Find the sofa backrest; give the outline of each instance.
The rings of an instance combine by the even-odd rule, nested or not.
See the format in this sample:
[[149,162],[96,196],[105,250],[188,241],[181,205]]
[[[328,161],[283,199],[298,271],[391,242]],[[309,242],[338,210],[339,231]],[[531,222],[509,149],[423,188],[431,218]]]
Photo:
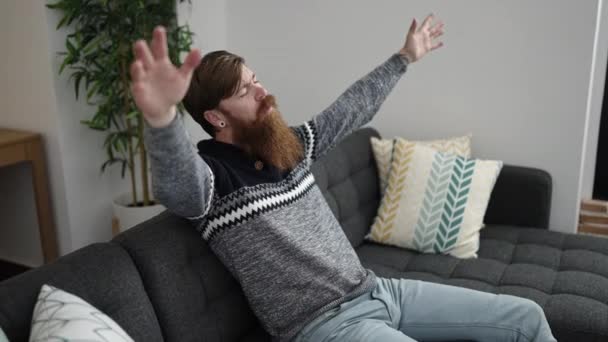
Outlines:
[[370,143],[370,137],[380,137],[375,129],[368,127],[359,130],[348,136],[334,148],[316,162],[312,168],[316,181],[324,196],[329,206],[340,223],[353,247],[360,245],[370,228],[376,215],[380,200],[377,169]]
[[[377,169],[371,148],[370,137],[379,137],[379,133],[372,127],[366,127],[355,132],[346,138],[335,148],[315,163],[313,170],[316,180],[332,210],[341,224],[350,241],[355,247],[360,245],[373,222],[381,199],[379,192]],[[552,178],[548,172],[541,169],[504,164],[501,170],[490,198],[483,223],[490,224],[507,225],[548,229],[549,225],[552,197]]]
[[495,184],[484,219],[484,223],[536,228],[549,229],[550,220],[552,197],[552,176],[546,171],[535,168],[508,165],[504,165]]
[[115,237],[113,241],[121,245],[130,255],[136,264],[153,307],[159,320],[162,332],[166,341],[238,341],[261,326],[250,309],[238,283],[213,253],[207,244],[188,221],[165,211],[159,215]]
[[78,250],[44,266],[9,279],[0,283],[0,326],[10,341],[27,341],[29,337],[33,312],[42,284],[48,284],[80,297],[115,320],[125,331],[137,341],[162,341],[161,330],[156,316],[140,278],[139,273],[126,251],[114,243],[97,243]]

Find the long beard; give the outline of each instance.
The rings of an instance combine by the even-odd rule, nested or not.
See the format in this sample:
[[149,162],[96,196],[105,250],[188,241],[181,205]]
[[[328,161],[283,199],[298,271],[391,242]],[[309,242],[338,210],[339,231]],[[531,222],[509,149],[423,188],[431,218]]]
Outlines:
[[[259,111],[257,120],[253,124],[245,125],[240,122],[234,122],[235,128],[235,137],[237,142],[251,157],[261,159],[264,163],[271,164],[281,171],[290,170],[294,168],[302,159],[303,155],[303,148],[301,142],[290,127],[286,124],[277,108],[274,96],[268,95],[264,99]],[[274,109],[269,113],[260,118],[260,113],[266,111],[271,105]]]

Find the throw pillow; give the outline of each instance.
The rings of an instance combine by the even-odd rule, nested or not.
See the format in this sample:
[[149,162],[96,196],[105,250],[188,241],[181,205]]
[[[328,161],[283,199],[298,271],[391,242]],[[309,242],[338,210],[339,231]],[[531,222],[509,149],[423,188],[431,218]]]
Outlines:
[[[380,139],[372,136],[371,141],[371,146],[378,170],[378,176],[381,196],[384,195],[389,175],[391,162],[393,158],[393,148],[397,140],[403,140],[402,138],[386,139]],[[441,152],[456,154],[467,158],[471,158],[471,143],[472,133],[464,136],[444,139],[423,141],[411,141],[414,143],[431,147]]]
[[79,297],[54,287],[44,284],[41,289],[33,314],[30,341],[44,341],[48,340],[75,341],[133,341],[121,327],[106,315]]
[[0,329],[0,342],[7,342],[9,341],[7,337],[1,328]]
[[492,190],[503,163],[499,161],[468,159],[454,154],[447,154],[423,145],[398,139],[395,144],[392,163],[385,195],[382,199],[377,216],[366,239],[380,243],[413,249],[426,253],[439,253],[448,254],[461,258],[477,257],[479,245],[479,234]]

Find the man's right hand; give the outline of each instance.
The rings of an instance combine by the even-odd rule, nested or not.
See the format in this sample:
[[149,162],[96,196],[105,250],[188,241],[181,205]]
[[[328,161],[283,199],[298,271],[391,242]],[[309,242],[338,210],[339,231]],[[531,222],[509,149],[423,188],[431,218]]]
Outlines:
[[171,62],[168,56],[165,28],[159,26],[155,28],[150,48],[144,40],[138,40],[134,45],[135,59],[130,68],[132,81],[131,89],[136,105],[142,112],[149,125],[153,127],[163,127],[169,125],[176,115],[175,107],[184,97],[188,89],[193,71],[201,61],[201,52],[197,49],[191,50],[180,68],[176,68]]

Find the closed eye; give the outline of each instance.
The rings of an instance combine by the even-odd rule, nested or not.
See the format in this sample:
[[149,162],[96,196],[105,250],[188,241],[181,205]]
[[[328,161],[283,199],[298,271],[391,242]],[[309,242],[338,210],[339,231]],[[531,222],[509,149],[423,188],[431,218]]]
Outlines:
[[247,85],[242,88],[246,91],[241,95],[240,96],[241,98],[244,97],[249,93],[249,89],[250,89],[252,84],[258,84],[259,82],[257,79],[255,74],[253,74],[252,79]]

